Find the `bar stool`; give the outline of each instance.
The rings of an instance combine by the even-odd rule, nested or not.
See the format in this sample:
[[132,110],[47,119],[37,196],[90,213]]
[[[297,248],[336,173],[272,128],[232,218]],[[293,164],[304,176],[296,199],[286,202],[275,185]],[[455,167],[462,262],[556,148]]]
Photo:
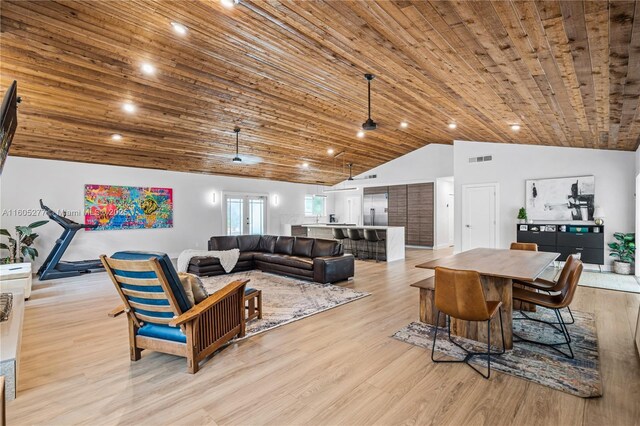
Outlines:
[[345,234],[344,229],[340,228],[332,228],[332,235],[334,239],[338,241],[342,244],[344,244],[344,240],[348,237]]
[[[349,241],[350,239],[350,247],[352,252],[357,259],[358,256],[358,243],[364,239],[362,238],[360,232],[362,230],[352,228],[348,228],[347,230]],[[355,250],[354,247],[354,243],[355,245]]]
[[379,262],[378,255],[379,252],[378,247],[379,243],[383,242],[386,240],[380,237],[376,229],[364,229],[364,240],[366,241],[367,247],[368,252],[371,253],[370,247],[370,243],[375,243],[375,258],[376,262]]

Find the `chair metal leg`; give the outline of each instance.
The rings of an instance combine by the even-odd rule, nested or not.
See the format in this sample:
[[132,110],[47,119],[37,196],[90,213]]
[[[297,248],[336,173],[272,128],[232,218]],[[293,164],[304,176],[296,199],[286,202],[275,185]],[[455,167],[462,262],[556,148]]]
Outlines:
[[[574,354],[571,345],[571,338],[565,323],[558,308],[553,310],[558,320],[558,323],[551,323],[538,320],[530,319],[539,322],[552,326],[556,330],[562,333],[564,341],[555,343],[546,343],[524,338],[514,332],[513,335],[517,340],[514,339],[514,343],[520,342],[524,342],[549,347],[567,358],[574,359]],[[566,344],[569,350],[569,355],[556,347],[557,346],[561,346]],[[560,324],[560,329],[554,326],[554,324]]]
[[[471,352],[456,342],[451,337],[451,316],[446,315],[446,319],[449,341],[467,353],[463,360],[436,360],[434,356],[436,345],[437,335],[439,328],[439,323],[440,311],[437,312],[436,327],[432,348],[431,358],[434,363],[465,363],[473,370],[486,379],[490,379],[491,369],[491,319],[487,320],[487,352]],[[472,357],[478,355],[482,355],[487,356],[487,375],[475,367],[469,362]],[[502,342],[502,351],[498,353],[493,353],[493,355],[505,354],[505,345],[503,325],[501,310],[499,310],[499,314]]]

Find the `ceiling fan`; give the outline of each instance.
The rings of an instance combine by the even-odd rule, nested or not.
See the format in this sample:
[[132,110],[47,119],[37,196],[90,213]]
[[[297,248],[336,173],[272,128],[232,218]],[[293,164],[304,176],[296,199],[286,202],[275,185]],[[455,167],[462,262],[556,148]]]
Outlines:
[[371,130],[375,130],[377,127],[377,123],[372,120],[371,115],[371,81],[376,77],[372,74],[366,73],[365,77],[368,83],[368,119],[363,123],[362,128],[367,131]]

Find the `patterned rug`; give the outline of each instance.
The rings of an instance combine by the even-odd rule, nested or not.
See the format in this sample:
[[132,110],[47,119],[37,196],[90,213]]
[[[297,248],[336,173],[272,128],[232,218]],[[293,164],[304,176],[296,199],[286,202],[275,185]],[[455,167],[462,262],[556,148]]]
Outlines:
[[213,277],[201,277],[209,295],[235,280],[249,279],[248,287],[262,290],[263,319],[255,319],[247,323],[246,330],[246,338],[333,308],[370,295],[370,293],[362,292],[332,284],[323,284],[286,277],[254,270]]
[[[640,284],[637,277],[633,275],[622,275],[609,272],[601,272],[583,271],[579,283],[580,286],[635,293],[640,293]],[[558,268],[550,267],[545,270],[541,276],[543,278],[549,280],[555,280],[559,275],[561,270]]]
[[[571,359],[564,357],[548,347],[521,342],[514,342],[514,349],[502,355],[491,356],[492,369],[584,398],[602,396],[602,384],[600,376],[598,350],[595,320],[592,314],[573,311],[576,323],[568,326],[575,358]],[[549,343],[562,341],[562,334],[551,327],[537,322],[515,319],[521,315],[516,311],[514,315],[514,333],[531,340],[539,340]],[[392,337],[404,342],[424,348],[429,357],[432,346],[434,326],[419,322],[414,322],[395,333]],[[463,359],[465,354],[461,349],[448,341],[446,329],[439,328],[436,351],[456,359]],[[469,350],[478,351],[486,351],[486,345],[468,339],[451,336],[454,340]],[[532,317],[555,322],[555,313],[540,307],[539,312],[527,314]],[[486,356],[475,356],[471,362],[482,371],[486,371]],[[566,352],[568,347],[564,346],[557,347]],[[569,319],[566,312],[565,320]],[[498,351],[498,347],[491,350]]]

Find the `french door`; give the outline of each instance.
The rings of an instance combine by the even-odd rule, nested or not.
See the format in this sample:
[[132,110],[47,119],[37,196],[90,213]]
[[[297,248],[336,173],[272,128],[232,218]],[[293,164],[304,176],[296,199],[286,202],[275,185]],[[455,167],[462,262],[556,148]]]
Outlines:
[[266,219],[267,197],[265,196],[234,194],[225,195],[225,221],[226,235],[237,235],[264,234],[266,231]]

